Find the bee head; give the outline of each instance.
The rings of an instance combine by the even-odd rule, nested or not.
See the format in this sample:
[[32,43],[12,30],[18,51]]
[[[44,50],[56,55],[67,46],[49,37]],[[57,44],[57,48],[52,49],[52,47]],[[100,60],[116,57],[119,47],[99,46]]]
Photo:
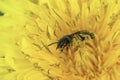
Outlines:
[[55,49],[62,48],[65,46],[69,45],[71,43],[72,37],[71,35],[67,35],[65,36],[59,40],[57,44],[57,48]]

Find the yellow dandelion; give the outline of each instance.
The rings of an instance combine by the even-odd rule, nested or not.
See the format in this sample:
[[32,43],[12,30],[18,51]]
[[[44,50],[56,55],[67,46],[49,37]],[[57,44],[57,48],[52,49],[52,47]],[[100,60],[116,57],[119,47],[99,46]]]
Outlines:
[[[120,4],[119,0],[25,0],[1,0],[0,3],[0,45],[1,43],[0,50],[0,80],[119,80],[120,78],[120,27]],[[92,33],[92,38],[91,36]]]

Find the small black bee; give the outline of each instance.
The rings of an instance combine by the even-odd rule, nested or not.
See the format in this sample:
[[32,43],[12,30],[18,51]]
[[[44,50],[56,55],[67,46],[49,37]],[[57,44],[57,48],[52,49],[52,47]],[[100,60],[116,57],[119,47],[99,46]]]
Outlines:
[[49,46],[54,44],[58,44],[57,45],[56,49],[62,49],[63,51],[64,47],[66,47],[70,46],[70,45],[75,37],[76,38],[77,38],[82,41],[89,39],[89,38],[94,39],[95,37],[94,33],[86,31],[77,31],[79,32],[71,33],[73,34],[63,36],[60,40],[57,41],[59,42],[55,42],[48,45]]

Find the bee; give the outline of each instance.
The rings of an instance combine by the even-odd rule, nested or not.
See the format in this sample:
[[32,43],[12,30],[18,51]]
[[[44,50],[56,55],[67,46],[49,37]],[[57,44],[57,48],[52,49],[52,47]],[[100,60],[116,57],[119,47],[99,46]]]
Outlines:
[[54,42],[48,45],[49,46],[54,45],[52,44],[57,44],[56,50],[57,49],[61,49],[61,52],[65,47],[69,47],[73,41],[74,38],[76,38],[81,41],[84,41],[90,39],[94,39],[95,37],[94,33],[87,31],[77,31],[77,32],[67,35],[64,36],[56,42]]

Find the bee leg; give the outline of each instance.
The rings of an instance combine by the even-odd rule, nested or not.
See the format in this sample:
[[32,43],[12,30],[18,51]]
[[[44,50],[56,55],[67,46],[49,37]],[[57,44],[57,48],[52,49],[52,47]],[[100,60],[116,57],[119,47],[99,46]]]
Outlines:
[[66,50],[68,53],[68,47],[67,45]]
[[69,45],[64,45],[61,49],[61,51],[62,53],[65,49],[65,52],[68,52],[68,49]]
[[85,39],[86,38],[80,35],[78,35],[81,41],[84,41]]
[[59,50],[62,52],[63,52],[63,49]]

